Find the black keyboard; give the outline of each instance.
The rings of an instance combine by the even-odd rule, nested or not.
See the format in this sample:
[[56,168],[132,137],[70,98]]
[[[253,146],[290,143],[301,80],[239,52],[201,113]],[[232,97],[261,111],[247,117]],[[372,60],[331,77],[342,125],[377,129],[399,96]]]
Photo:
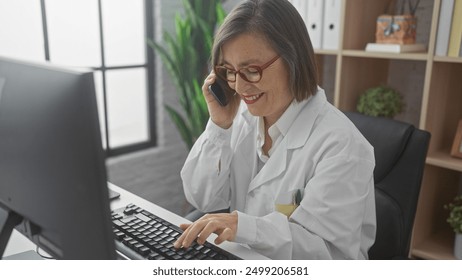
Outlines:
[[240,258],[208,242],[202,245],[195,242],[187,249],[175,249],[173,246],[174,241],[181,235],[182,231],[180,228],[165,220],[133,204],[130,204],[125,207],[120,208],[112,211],[112,223],[115,236],[116,249],[121,253],[130,259],[138,259],[161,260],[165,259],[178,260],[190,259],[201,260],[215,260],[240,259]]

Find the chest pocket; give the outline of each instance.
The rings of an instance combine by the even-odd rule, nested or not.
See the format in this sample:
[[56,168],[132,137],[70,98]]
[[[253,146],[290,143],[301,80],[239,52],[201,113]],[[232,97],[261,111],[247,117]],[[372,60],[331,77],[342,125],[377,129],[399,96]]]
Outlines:
[[292,189],[289,191],[283,191],[279,193],[274,202],[274,206],[275,210],[289,217],[295,210],[300,204],[301,201],[303,197],[303,189]]

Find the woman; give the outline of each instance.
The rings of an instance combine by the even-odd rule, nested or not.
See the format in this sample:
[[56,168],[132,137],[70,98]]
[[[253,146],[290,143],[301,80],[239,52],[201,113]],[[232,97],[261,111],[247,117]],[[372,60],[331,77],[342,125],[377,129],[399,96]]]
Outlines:
[[[209,214],[191,224],[181,226],[185,231],[174,244],[175,248],[188,247],[196,240],[201,244],[213,232],[219,236],[214,241],[218,244],[226,240],[246,244],[257,252],[274,259],[367,259],[369,249],[374,241],[376,228],[373,171],[375,163],[372,148],[347,117],[326,101],[324,91],[317,86],[316,69],[313,49],[304,23],[294,7],[287,0],[248,0],[241,3],[229,14],[216,34],[212,54],[214,69],[205,80],[202,88],[210,115],[210,120],[204,132],[192,148],[181,172],[186,197],[193,206],[204,212],[230,208],[231,213]],[[229,103],[222,108],[209,91],[208,86],[221,79],[226,82],[233,93],[228,95]]]

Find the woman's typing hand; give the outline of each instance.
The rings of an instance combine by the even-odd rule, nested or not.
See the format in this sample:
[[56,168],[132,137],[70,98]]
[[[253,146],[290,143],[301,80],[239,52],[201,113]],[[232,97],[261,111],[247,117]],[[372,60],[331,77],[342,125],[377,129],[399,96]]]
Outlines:
[[200,244],[203,245],[212,232],[218,235],[214,242],[218,245],[225,241],[234,241],[237,232],[238,216],[237,212],[231,213],[207,214],[191,224],[181,224],[180,228],[184,230],[183,234],[180,236],[174,244],[174,248],[188,248],[195,241]]

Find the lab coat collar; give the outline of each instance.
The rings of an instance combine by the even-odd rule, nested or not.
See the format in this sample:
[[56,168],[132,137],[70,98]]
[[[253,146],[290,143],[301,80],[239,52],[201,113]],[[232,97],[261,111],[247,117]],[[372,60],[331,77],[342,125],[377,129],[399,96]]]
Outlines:
[[285,138],[287,139],[287,149],[295,149],[304,146],[309,137],[322,108],[325,106],[327,101],[324,90],[318,87],[318,90],[316,94],[312,96],[307,100],[300,103],[304,108],[302,108],[289,129],[287,134]]
[[[324,90],[322,88],[318,87],[317,93],[306,100],[302,101],[295,106],[307,107],[298,110],[298,115],[295,119],[290,127],[294,127],[294,129],[288,129],[287,134],[285,138],[288,138],[287,148],[292,149],[298,148],[304,145],[310,134],[316,119],[320,112],[320,110],[325,104],[327,100]],[[241,114],[247,125],[244,129],[243,133],[249,133],[252,131],[256,132],[258,118],[254,116],[250,113],[244,104],[245,108],[241,108],[242,110]],[[301,131],[300,128],[304,128]],[[242,141],[245,138],[241,138]]]
[[256,140],[257,118],[250,114],[244,102],[241,102],[240,109],[242,117],[246,123],[239,134],[236,149],[239,152],[246,163],[249,164],[249,168],[252,169],[252,179],[255,175],[256,171],[256,157],[254,153],[249,153],[249,151],[256,151]]
[[[247,162],[252,163],[253,173],[253,179],[249,185],[248,193],[269,181],[277,177],[285,171],[287,167],[287,160],[289,151],[303,146],[306,143],[321,109],[326,104],[326,97],[324,91],[318,87],[317,93],[307,100],[300,103],[303,107],[289,129],[287,134],[281,142],[260,172],[256,175],[256,154],[248,151],[255,151],[256,147],[256,123],[257,118],[251,116],[247,110],[243,112],[243,116],[249,126],[246,128],[248,132],[252,131],[255,133],[248,133],[242,140],[237,148],[245,157]],[[252,121],[256,121],[254,125],[250,125]],[[254,146],[254,150],[249,148]],[[253,134],[255,137],[249,137]],[[253,129],[248,128],[253,127]]]

